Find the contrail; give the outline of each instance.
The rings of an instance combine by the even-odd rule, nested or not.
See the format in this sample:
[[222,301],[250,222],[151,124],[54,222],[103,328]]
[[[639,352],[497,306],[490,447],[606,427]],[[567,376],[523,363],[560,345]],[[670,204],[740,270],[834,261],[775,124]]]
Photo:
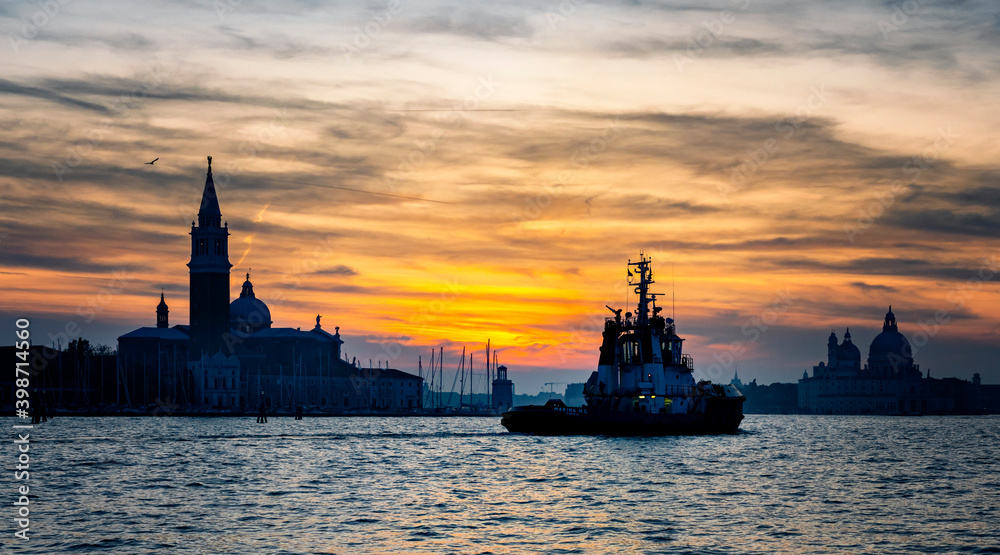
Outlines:
[[306,186],[312,186],[316,187],[336,189],[367,194],[418,201],[451,205],[456,204],[451,202],[409,196],[380,192],[340,186],[312,183],[307,183],[267,178],[263,178],[270,181]]

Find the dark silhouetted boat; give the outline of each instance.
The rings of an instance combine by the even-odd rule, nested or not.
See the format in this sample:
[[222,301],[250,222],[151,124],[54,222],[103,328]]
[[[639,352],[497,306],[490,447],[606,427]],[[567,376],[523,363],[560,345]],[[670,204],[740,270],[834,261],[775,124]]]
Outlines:
[[543,406],[533,405],[514,407],[503,413],[501,423],[511,432],[544,435],[695,435],[736,433],[743,418],[742,406],[746,397],[734,386],[701,381],[696,383],[693,374],[693,358],[682,353],[682,339],[677,335],[674,321],[659,314],[662,309],[656,306],[656,295],[648,291],[653,282],[650,260],[641,254],[638,262],[629,262],[629,281],[638,296],[637,311],[622,318],[622,311],[609,308],[615,316],[606,320],[597,372],[591,375],[584,388],[585,406],[569,407],[559,400],[551,400]]

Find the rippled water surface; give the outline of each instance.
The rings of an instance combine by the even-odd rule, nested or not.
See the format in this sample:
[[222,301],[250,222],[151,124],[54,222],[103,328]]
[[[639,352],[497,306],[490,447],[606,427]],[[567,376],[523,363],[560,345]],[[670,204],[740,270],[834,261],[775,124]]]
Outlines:
[[6,513],[0,551],[43,554],[67,552],[170,553],[891,553],[1000,552],[1000,417],[826,417],[749,415],[736,436],[649,438],[570,437],[550,438],[506,434],[496,418],[276,418],[261,426],[252,418],[58,418],[33,430],[31,449],[31,540],[13,540],[14,444],[1,451],[7,471],[0,499]]

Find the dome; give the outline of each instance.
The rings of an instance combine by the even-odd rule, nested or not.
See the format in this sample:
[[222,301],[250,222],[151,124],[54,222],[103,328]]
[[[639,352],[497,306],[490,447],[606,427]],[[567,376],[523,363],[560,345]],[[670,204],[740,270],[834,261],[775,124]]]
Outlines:
[[901,361],[912,365],[912,352],[910,344],[904,335],[898,331],[896,320],[890,306],[889,310],[886,314],[882,332],[872,340],[869,353],[869,364],[888,361],[895,369]]
[[852,343],[849,328],[848,328],[844,337],[844,341],[837,349],[837,358],[841,361],[856,361],[860,363],[861,355],[859,348]]
[[270,313],[266,304],[255,297],[252,284],[247,273],[247,278],[243,285],[240,297],[230,303],[230,314],[231,326],[236,329],[253,332],[262,329],[269,329],[272,323]]
[[898,331],[892,330],[882,332],[872,341],[869,353],[869,357],[879,356],[887,356],[891,354],[895,354],[905,358],[911,358],[911,348],[907,339]]

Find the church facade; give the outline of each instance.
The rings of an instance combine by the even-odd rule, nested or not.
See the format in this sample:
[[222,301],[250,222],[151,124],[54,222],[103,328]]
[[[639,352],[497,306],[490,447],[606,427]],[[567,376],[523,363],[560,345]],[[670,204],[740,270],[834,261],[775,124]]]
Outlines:
[[843,342],[839,343],[835,332],[831,332],[827,345],[827,361],[814,366],[812,377],[806,371],[798,383],[798,407],[801,412],[817,414],[952,414],[973,411],[979,406],[976,399],[976,384],[954,378],[936,379],[925,377],[913,358],[910,343],[899,330],[896,318],[890,307],[884,319],[882,332],[877,335],[870,345],[866,364],[862,366],[860,349],[852,342],[849,328],[845,333]]
[[324,412],[373,411],[408,411],[422,408],[422,377],[389,368],[363,368],[342,358],[342,340],[337,326],[332,334],[322,328],[320,315],[311,329],[273,327],[269,308],[255,293],[248,271],[239,296],[230,303],[229,228],[222,215],[212,175],[210,158],[197,222],[192,221],[191,235],[189,325],[169,325],[169,307],[162,292],[156,311],[156,327],[142,327],[119,337],[119,376],[125,384],[126,400],[130,406],[170,405],[200,409],[251,411],[262,405],[272,410],[289,410],[301,406]]

